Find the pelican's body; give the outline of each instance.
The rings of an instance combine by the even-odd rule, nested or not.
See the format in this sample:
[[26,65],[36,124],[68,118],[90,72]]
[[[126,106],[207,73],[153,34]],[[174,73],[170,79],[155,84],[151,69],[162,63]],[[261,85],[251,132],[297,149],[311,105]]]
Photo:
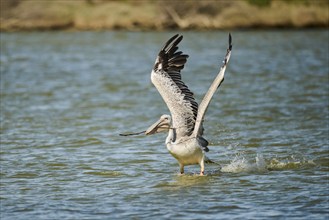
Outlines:
[[185,137],[179,140],[174,140],[175,133],[174,129],[170,129],[168,135],[166,139],[166,146],[171,155],[178,160],[181,169],[180,172],[182,173],[184,172],[183,167],[186,165],[200,164],[200,166],[202,166],[204,159],[204,152],[200,143],[199,143],[197,138]]
[[151,81],[157,89],[167,105],[171,115],[162,115],[158,121],[147,129],[146,134],[149,135],[164,131],[168,131],[168,135],[166,139],[166,146],[171,155],[179,161],[180,169],[180,173],[184,174],[184,166],[188,165],[199,164],[201,168],[200,175],[204,175],[204,163],[208,160],[204,153],[209,151],[208,147],[208,141],[203,138],[203,129],[202,124],[205,113],[212,97],[214,93],[224,79],[224,73],[230,57],[232,47],[231,42],[231,36],[229,36],[229,48],[225,57],[224,64],[199,106],[194,98],[193,94],[181,80],[180,71],[183,69],[188,57],[180,51],[177,52],[179,43],[183,36],[175,35],[168,41],[160,51],[151,74]]

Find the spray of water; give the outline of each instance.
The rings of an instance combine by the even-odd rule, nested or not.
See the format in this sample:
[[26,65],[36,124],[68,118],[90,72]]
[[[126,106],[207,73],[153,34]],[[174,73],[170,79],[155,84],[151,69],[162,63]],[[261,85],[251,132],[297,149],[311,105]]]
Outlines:
[[309,167],[317,165],[311,160],[308,160],[304,158],[297,158],[293,156],[289,156],[288,158],[284,158],[282,159],[278,158],[264,159],[263,154],[259,154],[252,160],[246,159],[244,155],[236,155],[234,159],[228,164],[222,166],[221,172],[233,173],[250,172],[262,173],[275,170],[284,170],[299,169],[305,167]]

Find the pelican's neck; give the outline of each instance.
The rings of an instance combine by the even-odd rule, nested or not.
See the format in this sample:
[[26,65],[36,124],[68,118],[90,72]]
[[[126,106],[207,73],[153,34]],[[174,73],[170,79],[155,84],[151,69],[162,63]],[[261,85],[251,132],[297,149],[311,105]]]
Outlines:
[[168,135],[166,139],[166,144],[168,144],[174,142],[175,142],[176,138],[176,129],[174,128],[170,128],[168,134]]

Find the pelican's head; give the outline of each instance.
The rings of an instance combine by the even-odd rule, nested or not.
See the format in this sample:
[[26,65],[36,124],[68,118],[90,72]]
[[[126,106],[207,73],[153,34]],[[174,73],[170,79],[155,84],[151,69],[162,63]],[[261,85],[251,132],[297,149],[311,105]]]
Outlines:
[[156,133],[168,131],[170,129],[171,121],[171,116],[167,115],[162,115],[158,121],[152,125],[146,130],[145,134],[148,135],[156,134]]

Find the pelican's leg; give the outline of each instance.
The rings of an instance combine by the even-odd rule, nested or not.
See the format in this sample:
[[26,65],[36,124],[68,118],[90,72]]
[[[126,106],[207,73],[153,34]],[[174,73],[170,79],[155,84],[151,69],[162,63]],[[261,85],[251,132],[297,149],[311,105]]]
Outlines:
[[200,162],[200,166],[201,168],[200,172],[200,176],[204,176],[204,156]]
[[179,162],[180,168],[180,174],[184,174],[184,165],[180,163]]

